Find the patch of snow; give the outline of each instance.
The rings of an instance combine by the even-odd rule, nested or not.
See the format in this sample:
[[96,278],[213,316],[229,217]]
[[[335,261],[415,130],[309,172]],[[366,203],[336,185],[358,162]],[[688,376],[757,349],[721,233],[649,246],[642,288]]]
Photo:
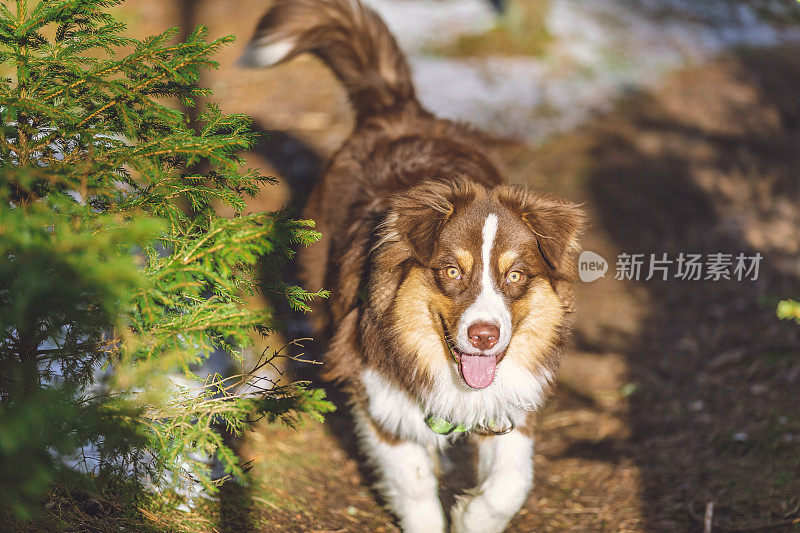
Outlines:
[[361,0],[366,4],[373,8],[384,20],[406,53],[414,56],[424,48],[448,43],[453,41],[463,34],[479,34],[492,28],[496,23],[495,14],[487,0]]
[[736,3],[720,0],[551,0],[545,25],[551,40],[542,56],[451,58],[426,55],[424,51],[430,45],[452,43],[459,35],[480,33],[492,27],[493,16],[487,0],[366,0],[383,16],[410,58],[420,99],[428,108],[444,117],[472,122],[496,135],[536,141],[577,127],[593,114],[607,110],[622,95],[632,90],[653,88],[668,72],[685,66],[701,64],[718,54],[737,46],[771,46],[800,40],[800,5],[790,0],[763,1],[756,3]]

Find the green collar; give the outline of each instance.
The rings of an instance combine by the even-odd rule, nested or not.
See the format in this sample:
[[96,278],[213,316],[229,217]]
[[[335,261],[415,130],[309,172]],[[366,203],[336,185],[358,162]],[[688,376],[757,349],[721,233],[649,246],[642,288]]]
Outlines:
[[510,425],[506,427],[498,427],[497,423],[494,419],[490,419],[487,423],[469,426],[462,424],[456,424],[445,419],[431,414],[426,417],[425,421],[429,428],[434,432],[441,435],[449,435],[453,433],[466,433],[474,430],[481,435],[490,436],[504,435],[512,431],[515,427],[514,421],[510,421]]
[[462,433],[470,431],[475,426],[468,426],[461,424],[457,425],[442,418],[430,414],[425,421],[429,428],[435,433],[443,435],[448,435],[452,433]]

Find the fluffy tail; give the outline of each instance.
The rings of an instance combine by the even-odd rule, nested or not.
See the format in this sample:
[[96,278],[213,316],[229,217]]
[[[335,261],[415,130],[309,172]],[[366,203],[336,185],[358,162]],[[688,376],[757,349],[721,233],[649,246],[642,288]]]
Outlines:
[[323,60],[345,86],[359,123],[374,115],[398,108],[408,103],[417,103],[409,67],[395,40],[380,17],[357,0],[276,0],[261,20],[243,58],[244,63],[253,66],[272,66],[305,52],[313,53]]

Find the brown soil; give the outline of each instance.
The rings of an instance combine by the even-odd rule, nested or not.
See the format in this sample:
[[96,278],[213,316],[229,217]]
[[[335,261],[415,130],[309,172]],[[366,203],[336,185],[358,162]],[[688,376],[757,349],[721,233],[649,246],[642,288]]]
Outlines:
[[[797,518],[800,501],[800,327],[775,319],[776,299],[800,295],[800,208],[797,200],[800,183],[800,48],[776,50],[745,50],[669,77],[657,92],[629,96],[612,111],[574,132],[539,147],[498,142],[512,182],[528,184],[585,202],[593,217],[584,247],[611,260],[607,278],[580,287],[582,298],[574,348],[566,356],[557,391],[539,421],[535,460],[536,486],[509,531],[701,531],[699,518],[708,502],[713,502],[717,529],[785,523]],[[250,206],[254,210],[301,202],[326,157],[346,138],[352,121],[344,96],[334,79],[314,59],[302,58],[270,71],[242,71],[234,63],[266,3],[254,0],[232,2],[139,0],[126,3],[132,26],[142,33],[177,24],[208,23],[214,36],[236,33],[241,40],[220,55],[221,68],[204,78],[225,111],[253,115],[258,128],[271,133],[247,158],[282,181]],[[397,531],[393,518],[380,507],[355,443],[344,406],[324,424],[310,422],[301,430],[262,426],[243,443],[242,455],[255,461],[255,481],[249,488],[225,488],[216,514],[219,531]],[[757,282],[615,281],[613,259],[619,253],[719,252],[759,252],[765,256]],[[452,492],[468,487],[471,474],[469,451],[457,446],[442,483],[443,499],[452,503]]]

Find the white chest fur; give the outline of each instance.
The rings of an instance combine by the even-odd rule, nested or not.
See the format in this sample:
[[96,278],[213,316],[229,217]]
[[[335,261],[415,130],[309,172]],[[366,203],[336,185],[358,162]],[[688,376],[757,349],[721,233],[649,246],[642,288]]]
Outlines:
[[473,426],[492,421],[502,422],[511,421],[519,425],[523,423],[528,411],[538,409],[544,397],[544,391],[552,375],[542,368],[543,374],[537,376],[518,365],[512,360],[506,360],[500,364],[494,383],[485,389],[475,390],[466,386],[460,378],[455,365],[435,377],[433,390],[417,400],[403,389],[393,384],[376,370],[368,369],[362,373],[361,379],[366,391],[367,399],[366,410],[372,419],[388,432],[404,440],[410,440],[423,444],[434,444],[440,447],[445,446],[449,439],[433,432],[424,421],[431,414],[453,423]]

